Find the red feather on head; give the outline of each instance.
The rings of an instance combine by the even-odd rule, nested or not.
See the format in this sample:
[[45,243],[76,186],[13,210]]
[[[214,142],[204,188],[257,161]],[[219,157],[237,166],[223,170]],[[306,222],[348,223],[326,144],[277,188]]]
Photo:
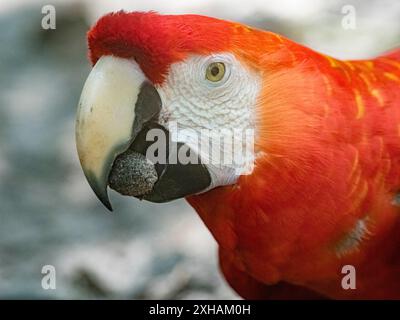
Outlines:
[[175,62],[181,61],[189,54],[207,54],[222,51],[230,47],[230,39],[229,35],[232,31],[232,23],[208,17],[193,15],[160,15],[154,12],[136,12],[128,13],[121,11],[114,13],[108,14],[101,18],[88,33],[88,41],[90,59],[94,65],[102,55],[114,55],[119,57],[135,59],[145,74],[153,83],[158,84],[162,83],[170,65]]

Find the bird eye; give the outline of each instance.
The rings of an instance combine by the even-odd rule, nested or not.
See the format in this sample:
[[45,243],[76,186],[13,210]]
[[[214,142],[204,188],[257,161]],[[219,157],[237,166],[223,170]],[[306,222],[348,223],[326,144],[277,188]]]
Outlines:
[[206,79],[212,82],[217,82],[223,79],[223,78],[225,74],[225,67],[224,63],[220,62],[213,62],[208,65],[206,72]]

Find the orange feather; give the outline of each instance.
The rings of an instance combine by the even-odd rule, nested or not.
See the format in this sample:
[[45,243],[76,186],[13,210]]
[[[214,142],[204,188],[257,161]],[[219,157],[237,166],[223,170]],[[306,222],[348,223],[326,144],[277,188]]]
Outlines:
[[[258,298],[400,298],[400,209],[394,199],[400,187],[400,49],[372,60],[342,61],[316,52],[273,33],[256,29],[240,24],[194,15],[164,16],[153,13],[119,13],[104,16],[88,34],[90,54],[93,64],[101,55],[110,54],[135,59],[152,82],[162,85],[170,64],[184,59],[190,54],[208,54],[229,51],[250,68],[262,76],[263,87],[256,109],[256,165],[253,174],[241,177],[236,185],[217,188],[201,195],[189,197],[188,201],[197,211],[220,245],[221,267],[228,281],[243,297]],[[343,290],[341,286],[341,268],[347,264],[355,265],[357,272],[357,290]]]

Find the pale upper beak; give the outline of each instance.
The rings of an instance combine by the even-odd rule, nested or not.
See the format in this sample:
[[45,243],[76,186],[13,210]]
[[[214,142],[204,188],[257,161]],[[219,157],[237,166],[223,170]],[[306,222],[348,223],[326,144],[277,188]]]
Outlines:
[[135,107],[142,85],[146,79],[139,67],[135,62],[125,59],[109,56],[104,56],[98,60],[87,79],[83,89],[78,107],[76,129],[76,141],[79,158],[86,177],[90,185],[97,196],[106,207],[111,210],[111,206],[107,193],[107,180],[113,163],[117,155],[125,151],[130,145],[132,138],[132,129],[135,118]]

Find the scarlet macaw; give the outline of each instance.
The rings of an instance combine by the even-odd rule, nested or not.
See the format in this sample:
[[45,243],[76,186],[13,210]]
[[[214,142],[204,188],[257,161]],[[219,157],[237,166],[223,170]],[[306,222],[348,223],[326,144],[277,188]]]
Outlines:
[[[221,270],[229,283],[243,298],[272,299],[334,298],[339,299],[400,298],[400,83],[400,49],[369,60],[343,61],[314,51],[274,33],[253,28],[242,24],[196,15],[160,15],[155,13],[121,12],[105,15],[88,32],[89,57],[94,67],[82,92],[77,121],[77,145],[81,164],[91,186],[102,202],[111,209],[106,190],[109,185],[121,193],[160,203],[184,196],[195,209],[218,242]],[[195,131],[219,128],[254,129],[254,168],[250,174],[239,174],[230,167],[200,163],[192,165],[155,165],[146,161],[144,150],[149,147],[143,136],[151,127],[166,131],[167,125],[172,121]],[[356,271],[357,286],[355,290],[344,290],[341,285],[343,265],[353,265]],[[179,142],[194,149],[189,140]]]

